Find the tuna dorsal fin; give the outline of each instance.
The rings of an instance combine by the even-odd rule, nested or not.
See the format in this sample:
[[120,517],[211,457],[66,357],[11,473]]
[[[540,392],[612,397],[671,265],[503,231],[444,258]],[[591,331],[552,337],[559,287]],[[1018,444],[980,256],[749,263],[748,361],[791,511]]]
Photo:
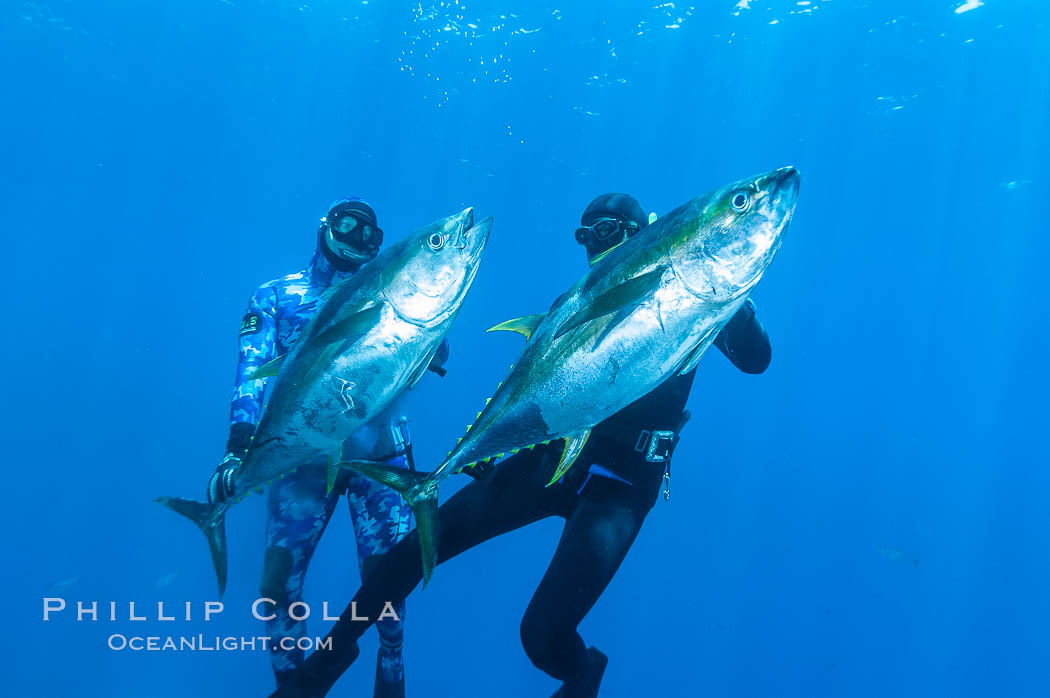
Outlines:
[[287,353],[270,361],[257,368],[252,374],[250,378],[252,380],[275,376],[277,375],[287,356]]
[[666,267],[658,268],[628,280],[601,294],[565,322],[557,331],[555,339],[590,321],[624,309],[636,307],[646,300],[659,285]]
[[321,348],[344,340],[352,336],[363,334],[373,327],[380,319],[382,308],[381,304],[372,304],[334,323],[309,341],[304,350],[309,351]]
[[565,437],[565,445],[558,466],[554,475],[547,485],[549,487],[559,480],[573,465],[585,446],[590,434],[591,430],[588,428],[571,433]]
[[536,329],[546,316],[546,312],[539,314],[534,314],[512,319],[499,324],[488,329],[487,332],[500,331],[507,331],[516,332],[524,336],[526,340],[530,339]]

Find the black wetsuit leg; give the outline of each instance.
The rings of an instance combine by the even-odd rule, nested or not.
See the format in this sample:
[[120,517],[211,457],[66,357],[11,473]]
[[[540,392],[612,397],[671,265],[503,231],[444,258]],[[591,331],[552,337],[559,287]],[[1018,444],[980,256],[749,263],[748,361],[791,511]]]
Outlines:
[[[561,487],[545,488],[555,464],[541,454],[523,453],[504,461],[487,479],[471,482],[438,508],[439,533],[438,565],[490,539],[550,516],[561,513]],[[422,579],[422,560],[417,532],[413,531],[390,551],[371,572],[356,596],[359,616],[385,601],[405,598]]]
[[[662,469],[653,469],[645,481],[632,485],[601,477],[591,478],[581,490],[580,485],[588,470],[578,465],[561,483],[545,487],[554,471],[560,450],[538,449],[520,453],[502,462],[489,478],[467,485],[439,508],[438,564],[480,543],[554,514],[566,518],[566,525],[550,565],[524,616],[521,628],[523,646],[533,663],[551,676],[569,683],[586,671],[588,662],[584,643],[576,629],[616,573],[656,498]],[[357,640],[382,612],[385,604],[401,602],[423,578],[418,534],[412,532],[380,559],[329,634],[331,650],[316,650],[274,696],[308,698],[326,695],[328,690],[357,657]]]
[[[439,507],[438,560],[439,564],[485,541],[552,515],[566,515],[576,496],[570,487],[562,484],[545,487],[556,467],[557,451],[552,460],[549,449],[523,451],[503,461],[488,478],[468,484]],[[386,602],[397,603],[406,598],[422,579],[421,552],[417,534],[414,530],[383,556],[369,572],[361,587],[328,635],[332,649],[315,651],[292,676],[292,682],[274,696],[323,696],[357,657],[356,642],[381,614]],[[368,620],[350,620],[356,617]]]
[[[615,574],[639,532],[650,506],[633,505],[629,497],[587,497],[586,491],[568,520],[551,563],[529,605],[521,623],[521,638],[524,649],[534,665],[556,679],[570,681],[585,671],[588,663],[585,643],[577,631],[577,627],[603,592]],[[619,485],[599,481],[598,485]]]

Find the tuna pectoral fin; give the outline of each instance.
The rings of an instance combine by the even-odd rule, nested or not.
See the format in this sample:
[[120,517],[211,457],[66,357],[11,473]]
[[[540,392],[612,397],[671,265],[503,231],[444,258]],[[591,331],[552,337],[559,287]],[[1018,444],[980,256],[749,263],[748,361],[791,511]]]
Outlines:
[[287,353],[262,365],[255,370],[250,377],[251,380],[254,380],[277,375],[287,356]]
[[332,344],[339,343],[354,336],[365,334],[380,321],[382,313],[382,304],[373,304],[338,321],[308,341],[304,351],[315,350]]
[[336,467],[347,467],[396,490],[405,498],[416,517],[416,528],[421,549],[423,570],[423,580],[424,588],[431,578],[437,561],[438,521],[437,515],[438,503],[438,491],[436,485],[420,487],[428,478],[429,474],[367,460],[351,460],[338,463]]
[[626,309],[633,309],[651,297],[660,284],[666,267],[661,267],[626,281],[600,295],[567,320],[557,331],[555,339],[592,320]]
[[711,344],[711,339],[715,334],[716,329],[720,330],[722,328],[712,328],[700,341],[691,353],[686,359],[678,372],[679,376],[687,374],[696,368],[700,360]]
[[555,474],[547,485],[549,487],[559,480],[573,465],[585,446],[590,434],[590,429],[585,429],[573,433],[565,437],[565,446]]
[[224,516],[221,512],[216,516],[214,509],[207,504],[190,499],[171,497],[158,497],[156,501],[191,520],[198,526],[207,538],[217,578],[220,598],[225,591],[227,580],[227,550],[224,520]]
[[541,322],[545,319],[547,313],[543,313],[520,317],[506,321],[490,328],[485,332],[502,331],[507,331],[516,332],[524,336],[526,340],[530,339],[532,335]]
[[297,361],[303,364],[300,382],[305,385],[313,384],[328,369],[335,357],[341,353],[351,340],[355,340],[363,335],[379,322],[382,312],[382,305],[371,305],[337,322],[307,341],[301,353],[297,355]]

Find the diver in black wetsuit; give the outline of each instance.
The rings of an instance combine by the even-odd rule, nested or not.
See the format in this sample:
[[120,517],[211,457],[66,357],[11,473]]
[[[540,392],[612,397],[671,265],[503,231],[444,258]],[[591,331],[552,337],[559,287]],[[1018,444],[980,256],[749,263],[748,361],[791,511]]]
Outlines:
[[[669,497],[671,455],[688,416],[685,407],[696,371],[674,377],[594,428],[578,463],[555,485],[546,487],[556,468],[562,447],[561,441],[517,453],[498,464],[484,463],[464,471],[476,479],[439,507],[438,564],[494,537],[550,516],[561,516],[567,521],[554,556],[520,623],[522,645],[534,665],[564,683],[552,698],[590,698],[596,696],[608,658],[594,647],[588,648],[576,629],[616,573],[662,488]],[[331,632],[332,649],[315,651],[273,696],[322,697],[357,656],[357,640],[383,611],[384,603],[403,601],[423,577],[418,537],[414,530],[377,562]],[[590,202],[575,233],[592,261],[650,223],[637,200],[625,194],[605,194]],[[759,374],[767,368],[771,354],[768,338],[749,299],[726,325],[713,343],[744,373]]]

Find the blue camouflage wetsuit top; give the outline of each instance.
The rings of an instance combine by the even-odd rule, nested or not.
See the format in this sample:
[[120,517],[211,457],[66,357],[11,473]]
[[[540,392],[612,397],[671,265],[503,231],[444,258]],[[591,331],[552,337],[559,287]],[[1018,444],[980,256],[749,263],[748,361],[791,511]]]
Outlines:
[[[396,491],[356,473],[344,472],[330,494],[326,495],[326,459],[306,466],[272,484],[269,490],[266,535],[267,556],[261,589],[262,596],[278,601],[272,619],[265,622],[271,641],[271,663],[279,683],[304,660],[303,650],[280,648],[280,638],[302,638],[306,632],[305,621],[296,622],[287,612],[290,605],[302,599],[303,582],[311,557],[342,493],[346,493],[355,531],[358,563],[362,570],[367,559],[384,553],[409,532],[410,510]],[[328,287],[351,276],[353,272],[336,270],[322,251],[323,239],[319,234],[317,250],[306,269],[262,285],[253,293],[240,332],[240,355],[231,414],[231,435],[257,425],[262,411],[266,379],[251,380],[249,376],[263,364],[290,351],[316,310],[319,296]],[[396,405],[343,443],[344,454],[351,450],[355,456],[405,465],[404,447],[392,431],[396,422]],[[403,677],[402,640],[402,621],[389,619],[376,624],[381,639],[378,662],[383,682],[398,683]],[[404,604],[396,606],[397,618],[404,619]]]

